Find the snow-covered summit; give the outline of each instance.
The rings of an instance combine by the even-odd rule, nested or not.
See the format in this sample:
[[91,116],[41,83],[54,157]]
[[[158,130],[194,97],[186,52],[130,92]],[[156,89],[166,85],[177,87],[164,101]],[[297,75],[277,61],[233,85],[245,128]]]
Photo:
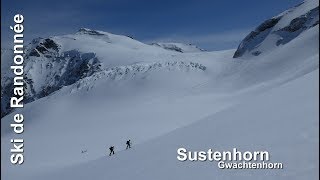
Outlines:
[[246,36],[239,46],[233,57],[236,58],[246,56],[257,56],[263,53],[269,52],[273,49],[286,44],[307,30],[316,26],[319,24],[319,4],[318,0],[306,0],[300,4],[274,17],[265,21],[261,24],[253,31],[248,35]]

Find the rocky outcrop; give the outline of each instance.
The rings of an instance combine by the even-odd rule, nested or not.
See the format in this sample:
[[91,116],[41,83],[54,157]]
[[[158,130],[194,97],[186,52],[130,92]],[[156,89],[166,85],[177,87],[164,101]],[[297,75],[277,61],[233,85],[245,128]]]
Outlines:
[[[60,45],[50,38],[42,39],[44,38],[39,38],[32,41],[30,45],[26,47],[26,53],[24,62],[25,70],[24,78],[25,90],[24,103],[28,103],[40,98],[47,96],[65,86],[70,85],[85,77],[91,76],[95,72],[101,71],[101,63],[94,53],[91,52],[85,53],[74,50],[64,52],[60,52]],[[3,82],[1,85],[1,118],[11,111],[9,105],[9,99],[12,95],[13,84],[13,80],[10,75],[5,75],[0,78]]]
[[[319,24],[319,6],[316,7],[297,17],[292,18],[290,13],[294,12],[300,8],[303,8],[304,2],[293,8],[283,13],[264,22],[248,35],[242,41],[234,54],[233,58],[238,58],[244,56],[258,56],[263,53],[271,50],[271,49],[280,45],[284,45],[292,40],[308,29],[313,27]],[[289,23],[283,25],[282,21],[286,22],[288,20]]]
[[191,44],[175,43],[151,43],[151,45],[163,48],[164,49],[178,52],[182,53],[189,52],[201,52],[206,50],[200,48],[195,45]]
[[[241,56],[247,51],[251,51],[255,48],[257,44],[259,44],[264,41],[268,34],[270,33],[271,29],[272,28],[278,23],[281,18],[281,15],[280,17],[272,18],[268,20],[267,20],[260,25],[253,31],[248,34],[240,44],[238,48],[233,57],[234,58],[240,57]],[[260,51],[256,51],[252,53],[252,54],[256,56],[262,53]]]
[[106,34],[101,33],[101,32],[85,28],[81,28],[78,30],[78,34],[85,34],[92,35],[101,36]]
[[285,44],[289,42],[296,37],[301,33],[306,30],[319,24],[319,7],[316,7],[305,14],[293,19],[290,23],[289,25],[274,32],[274,34],[276,34],[282,37],[282,38],[277,41],[277,46],[281,44]]

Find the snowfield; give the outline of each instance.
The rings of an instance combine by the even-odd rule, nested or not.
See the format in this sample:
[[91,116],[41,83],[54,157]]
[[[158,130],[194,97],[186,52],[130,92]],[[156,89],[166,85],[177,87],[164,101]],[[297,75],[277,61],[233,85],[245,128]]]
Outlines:
[[[118,180],[133,179],[137,180],[146,179],[158,180],[169,179],[289,179],[318,179],[319,111],[319,24],[304,29],[295,37],[283,44],[275,45],[276,40],[269,41],[274,34],[266,34],[265,41],[256,46],[256,40],[244,50],[244,56],[233,58],[238,49],[210,52],[178,43],[162,43],[147,45],[129,37],[83,28],[74,34],[36,39],[27,46],[26,69],[28,102],[23,109],[12,111],[2,107],[2,112],[9,113],[1,119],[1,158],[2,178],[13,180],[23,179],[34,180],[87,180],[114,179]],[[270,153],[272,162],[282,162],[285,169],[271,170],[235,170],[219,169],[216,162],[181,162],[177,160],[177,150],[180,146],[195,151],[205,151],[210,148],[223,151],[235,148],[244,151],[266,150]],[[10,125],[16,112],[24,115],[24,153],[25,161],[23,165],[12,165],[10,161],[10,139],[15,138]],[[319,6],[318,2],[312,0],[285,12],[277,27],[286,27],[296,18]],[[6,94],[10,88],[12,74],[6,68],[2,68],[2,93]],[[8,68],[11,55],[10,50],[1,50],[1,57],[7,60],[0,63]],[[133,144],[133,148],[125,151],[125,143],[130,138]],[[251,56],[253,46],[263,52],[257,56]],[[108,147],[115,145],[115,155],[110,157]],[[7,97],[1,97],[2,106],[7,103]]]
[[[251,99],[246,102],[200,119],[196,122],[140,144],[135,144],[132,149],[125,151],[122,144],[122,151],[111,157],[104,156],[81,164],[58,169],[43,175],[33,177],[30,179],[75,179],[79,180],[96,179],[152,179],[156,180],[171,179],[267,179],[318,179],[318,157],[316,153],[319,141],[318,136],[318,113],[319,103],[313,100],[319,97],[318,70],[297,79]],[[176,150],[182,147],[197,151],[212,148],[223,150],[229,150],[234,147],[243,150],[268,150],[271,154],[271,161],[284,163],[284,169],[278,170],[236,170],[218,169],[216,162],[181,162],[177,160]]]

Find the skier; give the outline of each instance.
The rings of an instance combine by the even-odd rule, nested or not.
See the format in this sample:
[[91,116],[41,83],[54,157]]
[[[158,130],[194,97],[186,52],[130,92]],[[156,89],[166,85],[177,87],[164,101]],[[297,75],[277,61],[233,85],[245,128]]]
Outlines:
[[114,150],[114,146],[112,146],[109,148],[110,152],[109,156],[112,156],[110,155],[115,154]]
[[127,142],[126,140],[126,146],[127,144],[126,149],[131,148],[131,143],[130,138]]

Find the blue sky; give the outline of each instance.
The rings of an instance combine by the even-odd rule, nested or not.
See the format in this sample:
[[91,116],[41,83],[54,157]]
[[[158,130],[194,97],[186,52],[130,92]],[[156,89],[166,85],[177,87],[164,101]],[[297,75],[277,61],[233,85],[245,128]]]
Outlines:
[[166,42],[170,41],[192,43],[209,50],[217,50],[235,48],[248,32],[249,32],[263,21],[301,2],[303,0],[222,0],[218,1],[212,0],[110,0],[57,0],[51,1],[41,0],[30,0],[26,1],[14,0],[2,0],[1,28],[2,46],[9,48],[13,33],[8,27],[13,24],[13,16],[17,13],[22,13],[25,17],[25,39],[28,40],[38,37],[73,33],[82,27],[106,31],[117,34],[123,34],[132,36],[136,39],[148,43],[157,41]]

